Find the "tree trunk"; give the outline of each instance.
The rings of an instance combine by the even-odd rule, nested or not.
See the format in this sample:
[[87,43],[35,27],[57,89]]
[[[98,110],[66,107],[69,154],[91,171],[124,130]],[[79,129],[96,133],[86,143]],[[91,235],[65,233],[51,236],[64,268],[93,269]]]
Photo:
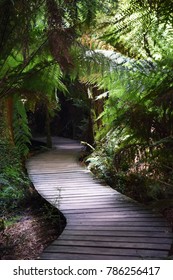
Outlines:
[[7,99],[4,98],[0,100],[0,129],[1,133],[0,136],[1,140],[5,140],[10,142],[10,143],[14,145],[13,129],[12,124],[13,105],[12,98],[10,97]]
[[52,141],[51,136],[50,121],[50,117],[49,112],[47,106],[45,106],[46,114],[45,130],[46,132],[47,146],[48,148],[52,148]]
[[87,134],[87,142],[91,145],[93,146],[95,140],[94,137],[94,102],[92,94],[92,92],[89,88],[88,90],[89,106],[90,109],[89,113]]
[[15,145],[14,143],[14,139],[13,124],[13,97],[11,96],[9,97],[8,97],[6,101],[7,111],[7,121],[9,133],[10,142],[14,145]]

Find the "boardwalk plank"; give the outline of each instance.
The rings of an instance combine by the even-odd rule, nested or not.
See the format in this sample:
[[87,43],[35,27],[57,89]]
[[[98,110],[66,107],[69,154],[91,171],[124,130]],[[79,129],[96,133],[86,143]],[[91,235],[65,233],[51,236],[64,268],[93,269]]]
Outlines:
[[78,253],[95,254],[99,254],[103,256],[103,259],[105,255],[109,255],[113,256],[115,253],[115,255],[124,256],[135,256],[143,258],[156,256],[156,252],[158,257],[164,257],[167,250],[155,250],[141,249],[137,249],[115,248],[111,248],[107,247],[106,249],[102,247],[102,248],[89,247],[81,246],[56,246],[50,245],[46,250],[46,252],[50,252],[52,253],[56,252],[67,253]]
[[59,237],[59,239],[54,241],[54,244],[56,244],[61,240],[67,241],[68,240],[73,240],[73,242],[77,240],[78,241],[82,240],[85,241],[85,240],[92,241],[112,242],[122,243],[123,242],[129,244],[132,243],[137,243],[135,244],[142,243],[142,244],[146,243],[157,244],[155,245],[159,246],[159,244],[168,244],[166,245],[170,246],[170,239],[173,237],[168,238],[164,237],[135,237],[128,237],[128,243],[127,242],[127,236],[124,237],[120,236],[108,236],[100,235],[102,236],[90,235],[75,235],[69,234],[69,235],[64,233],[64,234]]
[[[172,233],[168,232],[162,233],[164,232],[159,232],[155,231],[151,233],[151,232],[144,231],[146,232],[139,231],[137,232],[130,231],[126,232],[127,231],[115,231],[117,230],[111,231],[105,230],[103,231],[99,230],[95,230],[93,227],[93,230],[88,230],[87,232],[87,236],[94,236],[92,235],[99,236],[116,236],[123,237],[123,236],[127,238],[128,241],[129,237],[146,237],[153,238],[157,237],[162,238],[170,238],[170,243],[171,245],[172,237]],[[64,232],[65,233],[69,235],[86,235],[86,231],[85,229],[81,230],[70,229],[66,228]]]
[[[54,253],[50,253],[44,252],[41,257],[41,259],[46,260],[82,260],[103,260],[103,256],[102,255],[90,254],[84,254],[80,252],[79,254],[69,253],[60,253],[62,252]],[[104,255],[104,260],[120,260],[122,257],[122,256],[115,255],[111,256],[108,255]],[[143,259],[141,257],[133,256],[123,256],[123,261],[124,260],[139,260]]]
[[[118,226],[114,225],[114,226],[109,225],[103,226],[98,226],[97,223],[94,227],[95,230],[102,231],[115,231],[136,232],[172,232],[171,229],[165,228],[165,226],[160,227],[158,226],[148,226],[150,227],[144,226],[135,226],[131,225],[123,226],[124,225]],[[81,230],[85,230],[86,232],[93,229],[93,226],[85,225],[67,225],[66,228],[70,230],[70,229]]]
[[143,220],[144,221],[127,221],[129,220],[124,221],[106,220],[97,220],[93,221],[89,220],[81,220],[73,219],[68,221],[68,225],[73,225],[77,226],[77,225],[94,226],[100,226],[104,227],[107,226],[111,227],[116,225],[116,227],[120,227],[121,226],[125,227],[144,226],[144,222],[145,223],[145,227],[151,227],[149,228],[158,227],[165,227],[166,224],[159,221],[147,221],[147,222]]
[[[146,249],[146,244],[141,242],[135,242],[137,241],[131,242],[123,242],[117,241],[119,242],[111,241],[112,242],[108,241],[104,242],[105,241],[91,240],[87,240],[87,241],[82,239],[80,240],[76,240],[75,238],[75,241],[70,239],[71,240],[57,240],[57,241],[52,243],[53,246],[58,246],[56,245],[63,246],[77,246],[77,247],[81,246],[98,248],[111,248],[118,249],[116,248],[140,249]],[[147,249],[154,249],[158,250],[159,247],[157,243],[152,243],[148,242],[147,245]],[[162,250],[166,250],[165,251],[169,250],[170,246],[170,244],[162,244]]]

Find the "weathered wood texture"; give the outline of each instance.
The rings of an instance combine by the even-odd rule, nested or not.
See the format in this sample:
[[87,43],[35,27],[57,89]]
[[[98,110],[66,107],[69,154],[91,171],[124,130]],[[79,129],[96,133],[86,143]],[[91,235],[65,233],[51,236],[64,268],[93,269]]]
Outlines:
[[60,138],[53,138],[54,149],[30,158],[27,163],[27,169],[30,177],[35,187],[44,198],[61,210],[67,220],[67,225],[61,236],[49,246],[46,248],[41,256],[42,259],[53,259],[66,260],[77,259],[81,260],[104,259],[163,259],[168,257],[172,242],[172,233],[165,221],[159,214],[155,213],[141,205],[96,180],[87,169],[81,167],[77,161],[77,155],[82,147],[76,142],[71,140]]

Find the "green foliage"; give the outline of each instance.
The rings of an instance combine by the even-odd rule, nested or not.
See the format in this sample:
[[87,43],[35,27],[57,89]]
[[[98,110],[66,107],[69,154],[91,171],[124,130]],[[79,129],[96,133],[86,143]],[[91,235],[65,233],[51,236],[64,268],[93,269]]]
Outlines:
[[[99,118],[103,125],[95,131],[96,137],[97,148],[89,160],[91,169],[97,173],[109,183],[124,193],[143,201],[157,200],[168,197],[173,194],[173,160],[172,156],[173,148],[173,112],[173,107],[172,96],[173,90],[172,67],[173,56],[172,33],[173,28],[172,21],[172,13],[168,14],[169,4],[167,1],[147,1],[123,1],[119,5],[119,9],[115,11],[113,17],[112,15],[99,18],[100,24],[98,31],[96,31],[97,38],[104,40],[120,51],[120,53],[115,52],[101,51],[104,56],[102,65],[100,60],[93,60],[89,62],[92,66],[89,73],[86,66],[81,73],[81,80],[90,86],[96,86],[102,93],[97,96],[97,100],[104,100],[104,108]],[[110,64],[103,63],[106,57]]]
[[21,202],[29,193],[29,181],[27,177],[24,172],[21,164],[20,155],[16,148],[15,148],[8,142],[0,141],[0,159],[1,157],[0,166],[0,201],[1,215],[2,215],[8,210],[12,210],[16,208]]
[[30,144],[30,140],[31,136],[30,130],[28,125],[28,121],[24,104],[18,97],[17,94],[14,99],[13,121],[13,130],[15,145],[21,157],[26,157],[29,151],[28,144]]
[[[58,108],[57,103],[58,99],[54,92],[67,92],[67,88],[62,81],[64,72],[69,73],[72,84],[77,78],[89,88],[99,89],[97,93],[88,98],[86,94],[77,96],[73,93],[75,89],[71,90],[74,106],[83,109],[83,115],[92,106],[91,110],[95,118],[95,139],[98,147],[90,160],[90,165],[93,170],[99,170],[100,176],[108,179],[112,178],[123,192],[131,186],[135,186],[132,193],[142,193],[157,199],[166,186],[171,186],[173,181],[172,169],[173,133],[173,81],[172,76],[173,54],[173,45],[172,41],[173,27],[172,5],[171,1],[129,0],[118,1],[108,0],[103,3],[97,0],[61,1],[11,1],[3,0],[0,4],[0,17],[1,21],[0,32],[0,80],[1,86],[0,97],[15,95],[14,102],[13,123],[15,144],[18,150],[18,155],[26,156],[28,151],[27,145],[30,137],[25,109],[34,110],[36,104],[40,101],[47,105],[49,113]],[[5,196],[9,191],[13,192],[13,184],[24,184],[16,179],[21,177],[19,168],[14,170],[9,164],[7,168],[3,167],[4,174],[1,178],[1,185],[7,187],[3,192]],[[90,47],[82,47],[80,37],[83,33],[90,34]],[[86,119],[80,122],[80,129],[87,126]],[[103,109],[99,117],[96,111],[99,106]],[[92,42],[100,42],[103,44],[96,44]],[[102,45],[102,51],[97,49]],[[99,120],[99,126],[96,125]]]
[[31,92],[35,93],[42,94],[42,98],[44,99],[44,97],[52,95],[56,88],[57,89],[63,92],[66,92],[66,88],[62,81],[61,81],[63,77],[63,74],[59,66],[54,60],[52,57],[47,57],[47,61],[42,62],[39,57],[34,61],[34,62],[26,68],[23,80],[22,88]]
[[[23,72],[27,66],[37,54],[43,52],[43,46],[45,46],[45,34],[43,31],[41,23],[40,25],[41,19],[37,16],[41,14],[41,10],[43,15],[43,2],[41,6],[39,1],[10,1],[6,0],[0,3],[1,33],[1,43],[0,47],[1,51],[0,60],[1,69],[0,74],[1,84],[0,97],[6,96],[13,91],[14,88],[18,88]],[[43,16],[42,19],[43,22]]]
[[14,224],[20,220],[21,218],[21,216],[19,215],[15,215],[17,216],[13,216],[8,219],[9,220],[4,220],[4,224],[5,228],[6,228]]
[[[119,1],[119,5],[117,9],[113,11],[113,15],[109,14],[99,19],[100,25],[100,31],[98,31],[97,36],[100,36],[102,40],[104,40],[109,43],[122,53],[123,53],[129,56],[138,58],[145,57],[143,58],[151,57],[156,60],[160,59],[163,54],[163,51],[171,44],[172,32],[172,15],[170,5],[172,6],[172,3],[169,1],[152,1],[148,0],[142,1],[130,0],[128,1]],[[169,53],[165,53],[166,55]]]
[[[172,154],[170,157],[166,156],[169,153],[165,149],[160,152],[157,149],[157,157],[155,154],[155,157],[147,151],[146,151],[145,155],[140,155],[140,152],[144,152],[143,146],[140,151],[137,145],[126,147],[128,146],[123,147],[119,150],[115,148],[113,152],[110,142],[112,138],[109,138],[110,141],[104,142],[103,145],[99,145],[95,151],[88,157],[87,162],[89,163],[88,168],[99,178],[103,180],[108,184],[114,188],[122,193],[127,195],[132,198],[144,203],[150,203],[154,201],[165,200],[170,198],[173,194],[173,170],[170,166],[164,165],[172,162]],[[164,155],[162,161],[160,157],[160,154]]]

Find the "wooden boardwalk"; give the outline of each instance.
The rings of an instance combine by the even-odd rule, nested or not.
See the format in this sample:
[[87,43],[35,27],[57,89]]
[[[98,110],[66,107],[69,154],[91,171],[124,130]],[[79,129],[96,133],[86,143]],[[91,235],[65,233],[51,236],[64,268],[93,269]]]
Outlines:
[[58,208],[65,216],[67,220],[67,225],[61,236],[45,249],[41,256],[41,259],[73,260],[111,259],[109,260],[121,259],[163,259],[168,257],[172,242],[173,235],[171,229],[160,215],[155,213],[105,185],[95,180],[89,171],[79,165],[76,159],[81,147],[77,142],[61,138],[54,138],[54,148],[47,152],[35,156],[28,160],[27,165],[27,169],[30,177],[35,187],[42,196]]

